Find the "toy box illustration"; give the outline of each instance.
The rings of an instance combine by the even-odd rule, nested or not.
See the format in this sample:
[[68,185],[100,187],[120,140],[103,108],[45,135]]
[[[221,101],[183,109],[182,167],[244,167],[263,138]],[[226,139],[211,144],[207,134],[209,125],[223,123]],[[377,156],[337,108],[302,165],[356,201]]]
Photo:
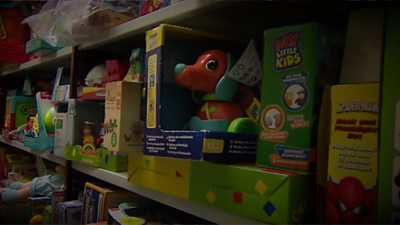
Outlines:
[[233,54],[243,47],[243,42],[220,36],[177,26],[163,24],[158,27],[146,33],[146,100],[145,145],[144,154],[215,161],[254,161],[256,148],[256,124],[249,117],[245,117],[242,107],[234,102],[234,97],[241,84],[226,75],[234,62]]
[[190,189],[189,200],[199,202],[237,214],[254,219],[274,224],[283,224],[308,223],[312,221],[313,207],[313,195],[309,192],[313,187],[312,176],[308,175],[301,175],[289,172],[285,172],[251,166],[236,166],[231,165],[215,164],[199,161],[192,161],[190,175]]
[[104,143],[104,147],[112,151],[121,151],[125,152],[135,150],[135,149],[142,150],[143,142],[143,123],[140,119],[141,83],[117,81],[119,82],[106,83],[105,117],[104,122],[105,126]]
[[400,48],[399,37],[400,39],[400,32],[398,28],[400,25],[400,7],[389,7],[386,14],[385,34],[383,63],[382,86],[380,128],[379,157],[379,179],[377,202],[377,223],[388,224],[400,224],[400,95],[398,89],[398,85],[400,81],[398,65],[398,52]]
[[23,142],[24,136],[25,125],[27,121],[29,121],[31,117],[36,115],[36,102],[34,97],[22,96],[13,96],[6,98],[5,112],[4,123],[4,127],[2,130],[2,134],[4,138],[11,139],[16,139]]
[[321,80],[325,79],[322,75],[325,61],[329,59],[331,47],[331,36],[328,28],[316,23],[304,24],[266,30],[264,34],[264,46],[263,77],[261,99],[260,130],[257,155],[257,163],[265,166],[305,172],[313,172],[315,165],[315,127],[322,91]]
[[338,224],[343,223],[362,224],[372,224],[376,222],[378,155],[379,109],[379,84],[375,83],[371,84],[336,85],[331,88],[331,120],[327,186],[328,197],[326,205],[328,223]]

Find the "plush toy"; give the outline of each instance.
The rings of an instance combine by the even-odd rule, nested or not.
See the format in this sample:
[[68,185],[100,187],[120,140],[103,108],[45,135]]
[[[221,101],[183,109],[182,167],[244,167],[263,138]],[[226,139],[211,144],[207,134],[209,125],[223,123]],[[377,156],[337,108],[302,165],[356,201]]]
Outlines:
[[101,64],[101,65],[96,66],[92,69],[89,72],[85,79],[85,84],[89,87],[99,87],[101,86],[106,75],[106,70],[105,66]]
[[26,202],[29,196],[51,196],[54,191],[63,187],[64,181],[64,172],[62,166],[56,166],[56,173],[35,178],[31,181],[26,183],[17,182],[13,182],[8,189],[2,191],[1,194],[2,201],[8,204],[16,203],[21,202]]
[[242,117],[244,113],[239,104],[233,102],[233,98],[239,87],[239,83],[226,75],[233,64],[232,57],[228,52],[221,50],[209,50],[200,55],[194,65],[177,64],[175,67],[175,78],[178,84],[183,87],[195,91],[203,93],[203,104],[198,112],[197,116],[193,117],[189,123],[190,130],[208,130],[252,133],[257,132],[257,127],[255,123],[252,119],[246,117]]

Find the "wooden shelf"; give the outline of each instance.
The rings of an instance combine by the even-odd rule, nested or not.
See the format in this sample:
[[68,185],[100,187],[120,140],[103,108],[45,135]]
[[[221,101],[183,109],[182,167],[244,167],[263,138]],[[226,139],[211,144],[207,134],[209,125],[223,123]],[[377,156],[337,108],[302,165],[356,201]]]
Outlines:
[[23,151],[34,155],[61,165],[65,166],[66,164],[66,160],[63,158],[56,156],[53,154],[49,152],[42,152],[36,151],[30,148],[26,147],[21,143],[17,141],[13,140],[7,140],[0,136],[0,142],[4,143],[15,148],[19,149]]

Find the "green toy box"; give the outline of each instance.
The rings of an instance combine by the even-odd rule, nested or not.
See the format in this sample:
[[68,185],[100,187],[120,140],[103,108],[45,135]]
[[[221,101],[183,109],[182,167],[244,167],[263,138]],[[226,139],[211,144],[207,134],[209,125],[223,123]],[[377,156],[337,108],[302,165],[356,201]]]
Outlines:
[[385,224],[400,224],[400,93],[398,89],[400,81],[399,72],[399,60],[398,53],[400,50],[400,29],[400,7],[389,8],[386,20],[385,51],[384,55],[382,85],[380,133],[379,158],[378,203],[378,213],[377,222]]
[[316,120],[322,93],[322,84],[325,83],[326,67],[327,63],[330,59],[331,43],[331,35],[328,28],[316,23],[305,24],[265,30],[264,37],[263,82],[262,81],[260,129],[257,156],[257,163],[269,167],[306,172],[313,172],[315,165],[315,131]]
[[189,200],[195,201],[203,203],[247,217],[269,223],[284,224],[303,223],[307,223],[311,222],[312,204],[313,202],[312,197],[314,193],[310,191],[314,189],[313,176],[309,175],[300,175],[288,172],[280,172],[270,169],[266,169],[250,166],[238,166],[214,164],[198,161],[192,161],[191,166]]
[[65,159],[86,164],[95,167],[100,167],[107,170],[117,172],[122,172],[127,171],[128,163],[128,157],[126,153],[121,153],[113,152],[107,149],[103,148],[98,148],[93,152],[89,154],[82,150],[82,145],[72,145],[68,143],[65,148]]
[[58,50],[62,48],[60,47],[55,47],[51,45],[39,38],[31,38],[26,44],[26,54],[30,55],[43,56],[49,54]]

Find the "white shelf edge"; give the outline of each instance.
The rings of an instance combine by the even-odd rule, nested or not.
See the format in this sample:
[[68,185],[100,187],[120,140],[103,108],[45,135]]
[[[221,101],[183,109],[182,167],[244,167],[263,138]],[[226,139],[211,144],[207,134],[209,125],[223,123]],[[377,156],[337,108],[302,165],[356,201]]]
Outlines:
[[26,152],[42,158],[64,166],[66,165],[66,160],[63,158],[56,156],[53,154],[49,152],[41,152],[33,150],[30,148],[25,146],[21,143],[17,141],[13,140],[7,140],[0,136],[0,142],[4,143],[8,145]]
[[183,199],[170,195],[133,184],[129,183],[127,179],[127,172],[118,173],[105,170],[104,169],[91,167],[77,162],[72,162],[72,168],[83,173],[117,186],[161,203],[172,207],[218,224],[266,224],[261,222],[249,219],[215,208],[199,203]]
[[60,60],[71,55],[72,53],[72,48],[73,47],[69,46],[61,49],[55,52],[45,56],[32,60],[31,60],[20,65],[3,71],[1,71],[0,76],[5,76],[13,74],[19,72],[35,68],[36,67],[50,63],[57,60]]
[[218,6],[219,1],[211,0],[185,0],[172,5],[171,5],[146,15],[139,17],[127,22],[112,28],[104,32],[102,36],[93,41],[85,42],[79,45],[79,49],[83,50],[87,49],[91,49],[99,46],[105,44],[142,33],[152,28],[150,27],[162,23],[172,23],[176,21],[183,20],[187,18],[192,17],[206,9]]

